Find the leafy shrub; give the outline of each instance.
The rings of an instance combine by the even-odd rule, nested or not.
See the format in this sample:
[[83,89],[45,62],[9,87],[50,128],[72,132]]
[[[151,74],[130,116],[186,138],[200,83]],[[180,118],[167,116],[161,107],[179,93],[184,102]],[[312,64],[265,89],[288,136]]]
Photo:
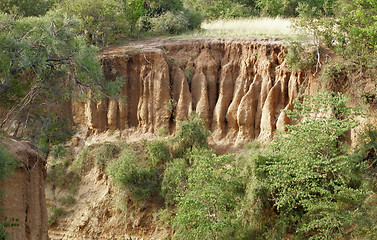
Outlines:
[[56,145],[55,144],[52,148],[51,153],[53,158],[57,159],[58,158],[64,157],[67,151],[67,150],[64,145],[60,144]]
[[315,62],[316,58],[313,49],[309,50],[304,48],[301,43],[295,41],[290,44],[288,48],[288,52],[285,57],[287,63],[290,68],[293,72],[298,72],[299,70],[306,69],[311,69],[315,66]]
[[50,9],[54,2],[54,0],[30,0],[26,1],[10,0],[3,0],[1,1],[0,2],[0,8],[3,12],[10,13],[15,13],[21,15],[25,17],[32,16],[36,16],[43,15]]
[[101,46],[105,46],[109,43],[112,42],[123,33],[129,32],[129,24],[127,24],[127,20],[122,8],[121,2],[113,0],[77,0],[73,1],[69,0],[63,0],[58,4],[58,8],[62,9],[68,14],[77,16],[82,21],[81,32],[85,33],[88,41],[92,44]]
[[[0,182],[2,181],[10,175],[13,170],[16,166],[16,163],[14,159],[4,148],[1,144],[2,144],[0,141]],[[0,238],[2,239],[6,239],[7,235],[4,230],[4,228],[11,226],[13,226],[12,223],[10,224],[5,220],[2,222],[0,222]],[[0,198],[2,197],[3,191],[4,190],[0,189]],[[1,206],[0,206],[0,212],[1,210]]]
[[157,169],[153,168],[149,166],[139,166],[140,162],[136,155],[134,151],[127,149],[121,153],[121,155],[118,160],[111,163],[108,167],[108,172],[113,182],[126,191],[132,198],[136,202],[143,200],[150,199],[155,192],[159,190],[158,176]]
[[185,159],[177,158],[172,161],[167,163],[163,175],[163,179],[161,185],[161,195],[164,197],[166,205],[173,205],[177,203],[177,198],[180,193],[184,192],[185,188],[187,184],[187,174],[188,166]]
[[120,151],[120,149],[118,145],[111,143],[103,143],[105,144],[101,144],[96,150],[96,152],[95,156],[97,165],[103,170],[107,162],[115,157]]
[[274,16],[282,16],[291,17],[301,15],[317,17],[322,16],[331,16],[333,13],[333,7],[337,0],[317,0],[313,1],[297,0],[256,0],[256,5],[259,9],[261,15]]
[[3,146],[1,146],[1,141],[0,144],[0,181],[4,180],[5,178],[9,176],[9,175],[16,166],[16,162],[12,156],[7,152]]
[[[307,6],[302,8],[302,19],[299,24],[300,27],[306,30],[317,39],[320,39],[339,54],[349,61],[360,65],[361,69],[369,65],[376,65],[374,54],[377,49],[377,38],[375,34],[377,27],[375,18],[369,17],[377,14],[377,6],[374,1],[364,0],[351,1],[349,0],[334,0],[332,1],[318,1],[324,9],[324,15],[331,15],[334,17],[328,18],[320,18],[318,12]],[[315,11],[317,14],[310,14]],[[313,9],[319,9],[318,7]]]
[[189,27],[189,22],[183,12],[179,12],[175,13],[169,11],[167,12],[166,12],[160,16],[153,18],[150,19],[151,25],[151,31],[157,34],[178,34],[187,31]]
[[69,169],[70,165],[70,159],[68,158],[64,158],[66,159],[61,159],[56,162],[49,167],[47,173],[46,181],[50,182],[54,186],[63,187],[67,189],[71,194],[75,194],[77,190],[78,184],[80,182],[81,178],[79,174],[79,173]]
[[202,14],[198,12],[189,10],[185,12],[186,17],[188,22],[188,29],[192,30],[196,29],[200,29],[201,24],[204,18]]
[[152,167],[156,167],[159,163],[165,164],[171,160],[171,155],[169,149],[169,147],[165,141],[157,140],[155,140],[147,144],[147,150],[150,162]]
[[247,147],[249,148],[247,153],[238,157],[237,160],[237,165],[240,170],[240,177],[244,185],[245,193],[237,208],[237,220],[246,232],[249,239],[267,239],[262,233],[267,229],[272,229],[271,223],[275,220],[275,215],[273,211],[273,203],[271,200],[272,196],[269,190],[268,186],[264,180],[266,176],[265,172],[262,170],[264,165],[268,159],[267,154],[268,149],[262,151],[260,148],[260,143],[257,141],[252,141]]
[[204,121],[200,117],[200,116],[194,113],[190,116],[189,120],[184,122],[180,123],[178,133],[174,136],[173,141],[175,145],[174,156],[179,157],[183,156],[187,151],[191,151],[194,148],[208,148],[207,138],[211,133],[206,129],[204,125]]
[[188,9],[192,9],[208,19],[227,18],[247,17],[252,14],[253,2],[240,0],[236,1],[228,0],[191,0],[189,1],[185,1],[185,7]]
[[68,196],[64,197],[61,199],[60,200],[61,204],[64,205],[70,205],[76,202],[75,198],[71,195]]
[[375,126],[371,125],[367,125],[360,134],[359,138],[358,145],[354,152],[353,159],[355,168],[357,168],[359,175],[357,181],[364,185],[363,188],[370,191],[377,192],[377,130]]
[[210,150],[203,149],[199,150],[193,150],[190,156],[192,166],[188,171],[187,188],[178,196],[178,211],[173,221],[173,225],[176,230],[175,239],[230,239],[223,235],[227,230],[235,227],[232,221],[232,213],[236,205],[240,198],[241,194],[237,168],[228,167],[233,163],[230,155],[217,156]]
[[81,174],[88,170],[89,168],[92,164],[93,163],[91,154],[91,148],[90,146],[82,149],[78,154],[72,163],[71,167],[72,171]]
[[[344,230],[351,226],[360,214],[361,205],[366,196],[365,192],[354,186],[348,177],[349,169],[353,169],[351,157],[342,141],[346,132],[356,126],[355,116],[360,114],[360,111],[346,106],[347,98],[340,94],[321,92],[314,98],[305,96],[301,102],[296,101],[294,110],[286,112],[294,120],[299,124],[287,126],[288,130],[271,144],[271,151],[264,156],[257,166],[257,171],[263,174],[257,173],[256,178],[262,182],[262,189],[267,186],[272,198],[277,218],[274,222],[271,236],[290,234],[294,237],[302,239],[334,239],[344,234]],[[254,198],[265,195],[263,190],[261,194],[257,194]]]
[[57,221],[59,217],[66,215],[67,213],[64,209],[60,208],[58,208],[54,207],[52,210],[53,212],[51,216],[49,217],[48,222],[49,226],[52,226]]

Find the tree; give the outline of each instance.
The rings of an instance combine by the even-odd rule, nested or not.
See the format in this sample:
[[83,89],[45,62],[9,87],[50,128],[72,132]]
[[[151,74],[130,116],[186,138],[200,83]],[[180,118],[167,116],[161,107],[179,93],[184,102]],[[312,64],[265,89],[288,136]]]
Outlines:
[[333,12],[332,11],[332,6],[336,0],[313,0],[309,1],[301,0],[256,0],[256,5],[260,10],[262,15],[275,16],[283,16],[287,17],[298,16],[302,16],[303,14],[317,17],[324,16],[331,16]]
[[8,110],[8,113],[0,124],[2,129],[12,131],[16,136],[20,128],[35,132],[28,135],[32,138],[40,136],[43,131],[49,129],[55,129],[57,135],[62,132],[56,123],[57,116],[64,116],[65,114],[59,111],[51,111],[51,109],[62,109],[59,106],[76,94],[87,95],[90,91],[93,98],[98,98],[104,95],[114,95],[121,84],[121,79],[111,83],[105,82],[102,72],[100,63],[97,58],[97,48],[86,43],[85,38],[77,32],[81,22],[74,17],[70,17],[61,11],[48,12],[44,17],[17,18],[8,14],[0,13],[0,105],[3,109]]
[[350,226],[360,213],[361,204],[366,195],[363,191],[351,185],[348,172],[353,168],[351,158],[343,141],[346,133],[357,125],[354,117],[360,114],[360,111],[346,106],[347,98],[339,93],[322,92],[315,97],[304,96],[302,102],[296,101],[294,110],[286,112],[298,124],[287,126],[288,130],[271,144],[272,150],[264,162],[259,165],[259,169],[265,173],[266,177],[264,186],[268,186],[278,216],[275,225],[277,231],[278,224],[285,224],[286,228],[279,234],[289,233],[302,239],[333,239],[345,233],[344,229]]
[[141,16],[142,16],[146,13],[146,9],[144,7],[144,0],[123,0],[124,4],[123,6],[123,10],[125,14],[126,18],[130,25],[130,35],[133,36],[136,26],[136,24]]
[[83,24],[79,26],[80,34],[85,35],[89,43],[102,47],[107,45],[128,32],[129,26],[128,20],[122,9],[123,7],[123,2],[115,0],[62,0],[57,6],[57,8],[63,10],[68,15],[72,17],[77,16]]
[[232,220],[232,211],[236,205],[241,195],[237,169],[231,167],[233,161],[231,155],[216,156],[211,150],[203,150],[194,149],[190,157],[192,165],[188,172],[187,189],[177,198],[178,206],[178,211],[173,221],[173,225],[176,230],[176,239],[221,239],[222,234],[228,229],[233,229],[234,227]]
[[32,16],[37,16],[44,15],[52,6],[55,1],[53,0],[0,0],[0,9],[4,12],[8,13],[9,14],[13,13],[18,14],[25,17]]
[[[370,16],[376,16],[377,12],[377,5],[376,1],[370,0],[338,0],[326,1],[318,0],[321,4],[314,8],[307,7],[308,3],[302,5],[301,16],[303,17],[298,24],[301,28],[305,29],[316,38],[318,38],[346,59],[364,68],[367,66],[373,66],[377,47],[377,39],[376,35],[377,27],[377,22],[376,18]],[[323,18],[319,18],[326,15],[331,17]],[[317,11],[323,7],[324,11]]]

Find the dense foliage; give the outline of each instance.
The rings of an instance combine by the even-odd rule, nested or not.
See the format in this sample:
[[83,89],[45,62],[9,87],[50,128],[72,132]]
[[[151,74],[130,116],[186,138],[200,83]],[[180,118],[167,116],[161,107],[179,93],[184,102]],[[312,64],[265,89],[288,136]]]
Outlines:
[[1,128],[5,128],[15,136],[20,135],[39,142],[54,143],[65,140],[70,134],[68,116],[58,109],[62,109],[65,101],[79,95],[87,95],[90,91],[93,98],[101,97],[101,94],[114,95],[122,82],[122,79],[109,83],[105,83],[97,56],[97,48],[86,43],[85,38],[77,31],[81,25],[80,21],[74,17],[69,17],[61,11],[54,11],[40,17],[33,17],[17,18],[12,15],[0,13],[0,50],[0,107],[9,111],[1,124]]
[[[319,93],[315,98],[305,97],[302,102],[296,102],[294,111],[286,111],[290,117],[296,121],[296,125],[288,126],[288,130],[275,140],[270,146],[270,150],[260,153],[256,153],[250,158],[251,174],[247,192],[245,205],[255,210],[241,212],[250,219],[254,217],[261,221],[258,225],[249,220],[248,222],[254,224],[254,234],[259,233],[263,238],[279,238],[287,234],[298,239],[335,239],[346,236],[349,229],[357,223],[364,211],[362,205],[368,194],[351,176],[357,175],[362,176],[359,165],[355,163],[344,142],[345,134],[357,124],[353,117],[359,114],[359,110],[346,107],[346,99],[342,94]],[[270,204],[274,207],[274,211],[266,219],[266,207]],[[261,234],[264,224],[273,230]]]
[[0,3],[0,10],[6,13],[11,14],[15,14],[20,15],[25,17],[34,16],[38,16],[43,15],[51,8],[55,1],[53,0],[1,0]]
[[[307,29],[315,38],[320,39],[328,46],[334,49],[339,54],[354,63],[366,66],[373,65],[373,60],[376,52],[377,40],[375,32],[377,31],[377,19],[374,17],[377,13],[377,5],[375,1],[371,0],[335,0],[329,5],[324,4],[321,6],[331,6],[328,11],[320,11],[320,15],[318,11],[309,9],[301,12],[301,17],[299,25],[302,29]],[[320,16],[329,16],[324,18]]]
[[202,239],[226,239],[226,232],[231,231],[236,227],[232,219],[235,207],[240,199],[242,191],[240,181],[238,181],[238,175],[237,168],[230,167],[233,161],[231,155],[216,156],[212,151],[195,149],[190,154],[191,167],[187,171],[187,186],[185,190],[180,192],[177,198],[178,211],[174,219],[173,224],[176,230],[175,239],[193,239],[197,240]]

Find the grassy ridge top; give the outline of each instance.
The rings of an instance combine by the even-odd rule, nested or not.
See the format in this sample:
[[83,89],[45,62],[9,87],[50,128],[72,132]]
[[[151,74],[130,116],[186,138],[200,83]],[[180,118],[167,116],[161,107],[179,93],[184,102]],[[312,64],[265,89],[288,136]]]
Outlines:
[[294,26],[294,19],[286,18],[270,18],[264,17],[262,18],[254,18],[232,19],[221,19],[210,21],[206,21],[201,24],[201,29],[180,35],[177,37],[247,37],[257,37],[280,38],[288,40],[307,40],[308,38],[304,33]]

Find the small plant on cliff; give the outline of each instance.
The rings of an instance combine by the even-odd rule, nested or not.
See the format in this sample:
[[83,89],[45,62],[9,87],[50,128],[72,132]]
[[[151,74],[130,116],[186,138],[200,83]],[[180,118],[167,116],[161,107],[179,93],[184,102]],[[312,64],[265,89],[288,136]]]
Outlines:
[[0,141],[0,181],[4,180],[7,176],[8,177],[11,172],[15,167],[17,165],[15,165],[16,163],[14,159],[5,149],[1,144],[2,144]]
[[118,154],[120,153],[120,148],[117,144],[111,143],[103,143],[105,144],[101,144],[96,150],[95,158],[98,166],[103,171],[107,163],[108,162],[112,159]]
[[301,69],[312,69],[315,64],[315,56],[314,51],[311,50],[313,49],[304,48],[301,43],[295,41],[290,44],[288,48],[288,52],[285,57],[287,63],[290,68],[293,72],[297,72]]
[[204,127],[204,122],[197,113],[193,113],[190,117],[188,121],[182,122],[179,126],[179,130],[172,140],[175,145],[174,156],[179,157],[183,156],[186,152],[191,150],[196,147],[197,148],[208,148],[207,138],[211,133]]
[[185,159],[181,158],[176,158],[170,162],[166,163],[165,169],[163,175],[163,179],[161,185],[161,195],[164,197],[166,206],[170,206],[177,204],[177,198],[180,193],[184,192],[187,184],[187,177],[188,165]]
[[60,208],[58,208],[54,207],[52,210],[52,215],[49,217],[48,222],[49,226],[53,226],[51,225],[55,224],[59,217],[61,217],[67,214],[67,213],[64,209]]
[[163,165],[168,162],[172,159],[169,149],[169,147],[165,141],[159,140],[154,140],[154,141],[147,143],[146,147],[147,147],[148,158],[151,165],[151,166],[155,167],[158,165]]
[[159,190],[158,172],[156,168],[149,166],[141,166],[142,162],[137,156],[135,152],[129,149],[122,150],[122,152],[118,160],[111,163],[108,167],[108,173],[114,183],[118,185],[121,189],[125,190],[132,198],[135,203],[142,200],[150,199],[155,192]]

